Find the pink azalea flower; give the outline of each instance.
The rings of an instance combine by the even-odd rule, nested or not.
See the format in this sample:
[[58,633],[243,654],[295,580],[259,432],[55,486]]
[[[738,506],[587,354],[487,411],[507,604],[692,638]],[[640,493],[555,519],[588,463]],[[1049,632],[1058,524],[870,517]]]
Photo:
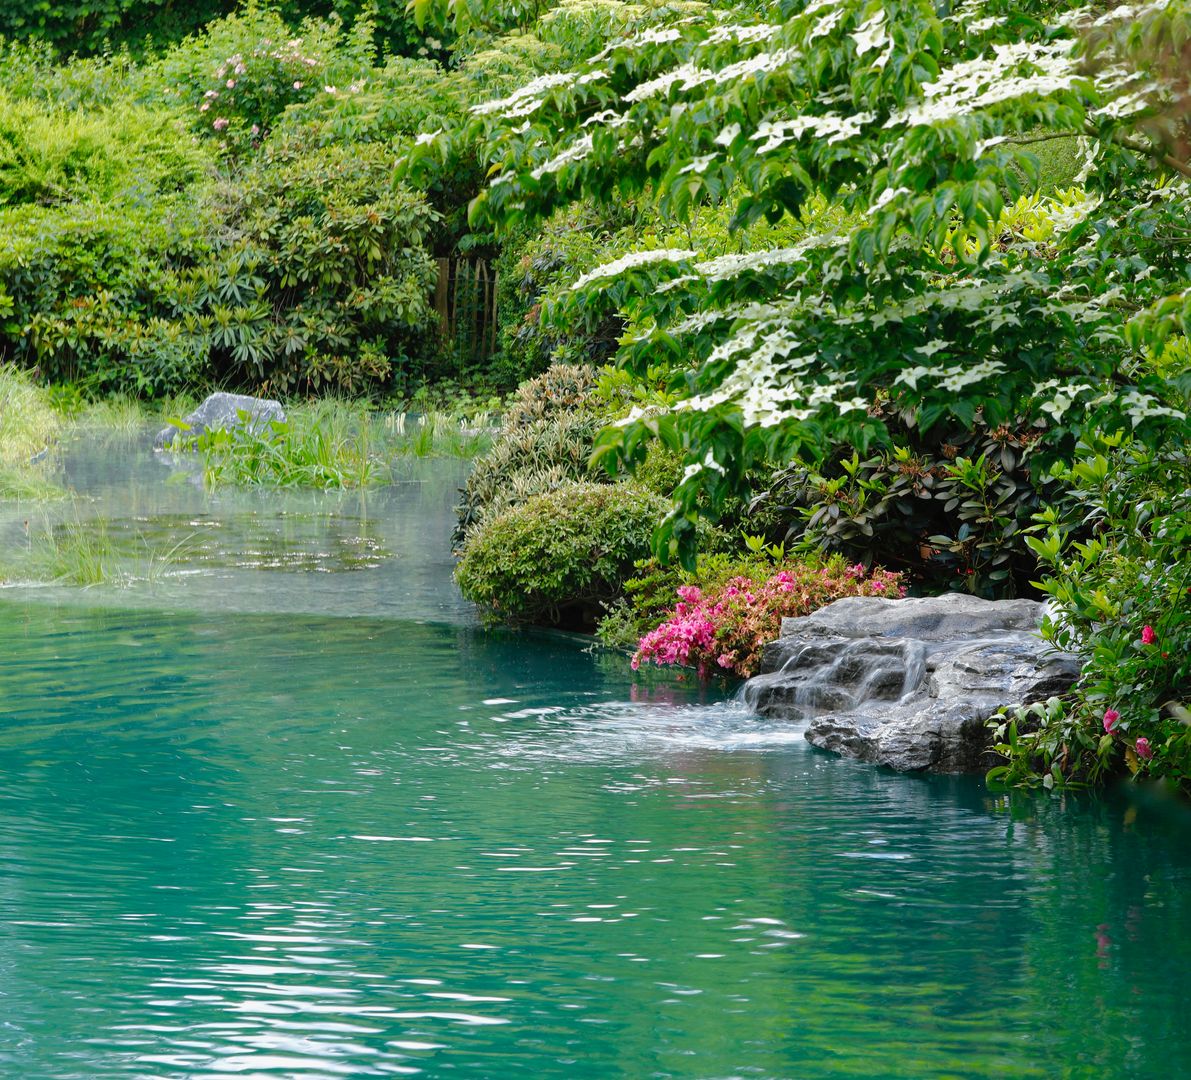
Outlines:
[[1152,626],[1147,624],[1143,628],[1141,636],[1141,641],[1143,645],[1151,645],[1155,644],[1157,640],[1157,636]]
[[1109,709],[1104,712],[1103,723],[1104,730],[1108,733],[1112,733],[1116,724],[1120,717],[1119,712],[1113,709]]
[[1144,760],[1150,760],[1153,755],[1153,751],[1147,738],[1143,737],[1138,737],[1135,743],[1135,751],[1138,757]]
[[222,131],[228,127],[230,121],[226,118],[220,117],[213,122],[213,128],[217,131]]

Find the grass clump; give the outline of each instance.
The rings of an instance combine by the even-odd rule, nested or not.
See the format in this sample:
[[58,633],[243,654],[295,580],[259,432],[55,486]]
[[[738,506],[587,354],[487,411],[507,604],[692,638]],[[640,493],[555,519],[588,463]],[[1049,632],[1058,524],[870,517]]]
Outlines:
[[28,464],[31,459],[49,446],[58,434],[60,424],[58,416],[52,407],[47,392],[35,382],[31,374],[11,364],[0,364],[0,465],[19,466]]
[[132,537],[104,519],[81,516],[77,502],[64,515],[58,512],[25,523],[24,542],[5,549],[0,566],[0,582],[32,582],[89,587],[103,585],[126,587],[138,582],[156,582],[169,575],[178,564],[187,560],[194,545],[194,533],[168,543],[139,532]]
[[333,398],[293,408],[285,421],[272,421],[262,426],[253,425],[247,413],[241,417],[242,425],[233,429],[211,429],[189,441],[204,455],[204,477],[209,486],[225,485],[331,489],[360,488],[382,483],[388,476],[376,452],[372,421],[365,407]]
[[67,494],[64,488],[50,480],[38,466],[29,466],[19,467],[0,465],[0,501],[8,500],[20,502],[42,502],[63,499]]
[[25,523],[26,542],[14,550],[10,550],[0,568],[0,581],[30,581],[89,586],[105,583],[120,576],[115,548],[102,521],[85,523],[80,519],[55,522],[47,520],[35,526]]
[[63,497],[64,490],[47,478],[43,469],[34,463],[34,459],[46,452],[59,434],[60,418],[52,407],[48,393],[35,382],[31,374],[11,364],[0,364],[0,500],[40,501]]

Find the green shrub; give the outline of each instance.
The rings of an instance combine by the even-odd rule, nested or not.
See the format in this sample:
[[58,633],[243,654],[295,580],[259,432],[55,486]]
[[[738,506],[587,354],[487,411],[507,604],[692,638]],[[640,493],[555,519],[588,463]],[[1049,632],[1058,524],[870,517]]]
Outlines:
[[478,460],[470,474],[457,511],[459,521],[453,539],[460,546],[470,533],[490,516],[571,481],[611,482],[603,471],[593,468],[590,461],[595,435],[609,419],[606,404],[595,395],[598,379],[593,368],[558,364],[540,376],[523,384],[507,405],[499,435],[488,453]]
[[307,149],[291,143],[269,144],[241,177],[224,188],[225,228],[211,263],[196,269],[188,282],[190,302],[210,319],[215,368],[239,384],[255,384],[272,393],[305,391],[357,393],[387,382],[405,355],[431,347],[432,311],[428,297],[437,272],[425,244],[436,216],[420,195],[393,182],[390,155],[382,145]]
[[1042,630],[1049,641],[1084,658],[1080,684],[1066,702],[1054,701],[998,721],[998,750],[1008,761],[989,776],[1009,783],[1096,783],[1121,772],[1161,779],[1191,794],[1191,560],[1191,464],[1185,444],[1159,451],[1115,436],[1082,446],[1081,458],[1061,475],[1070,490],[1065,500],[1039,515],[1043,532],[1027,541],[1049,574],[1040,584],[1052,602]]
[[537,496],[494,516],[470,536],[455,575],[463,594],[497,619],[515,623],[532,623],[591,629],[604,604],[618,596],[636,561],[648,554],[651,532],[666,508],[664,500],[631,483],[608,485],[577,483]]
[[[98,53],[113,44],[142,52],[156,44],[178,41],[222,16],[232,15],[245,7],[244,0],[194,0],[182,5],[170,0],[43,0],[37,4],[17,1],[0,8],[0,36],[41,38],[64,53]],[[370,31],[377,43],[392,51],[410,53],[426,49],[426,42],[401,3],[374,4],[372,0],[275,0],[269,5],[290,23],[306,18],[336,17],[348,24],[368,14]]]
[[0,89],[0,206],[31,204],[50,206],[89,200],[137,205],[162,193],[180,191],[198,182],[211,170],[210,158],[184,131],[173,116],[124,103],[98,109],[66,111],[56,105],[16,99]]
[[191,188],[187,197],[162,194],[140,207],[84,202],[62,206],[0,209],[0,352],[39,369],[53,382],[87,382],[95,391],[160,396],[211,380],[275,392],[309,391],[358,393],[388,383],[409,354],[432,349],[430,291],[435,271],[425,243],[436,216],[420,196],[394,183],[384,147],[304,149],[290,145],[270,146],[241,174],[217,188]]
[[225,0],[195,0],[185,5],[177,5],[167,0],[45,0],[39,3],[13,3],[0,6],[0,36],[42,38],[64,53],[101,51],[110,41],[121,41],[137,44],[149,37],[164,39],[180,37],[234,5]]
[[233,148],[246,146],[266,135],[287,107],[323,95],[357,92],[375,60],[371,24],[362,22],[346,33],[339,20],[304,19],[295,29],[276,12],[252,8],[208,24],[203,31],[169,51],[154,66],[162,86],[161,98],[180,107],[195,130]]
[[208,374],[209,332],[201,310],[178,311],[187,274],[205,251],[199,232],[201,211],[181,199],[135,208],[86,203],[54,208],[28,207],[0,210],[0,305],[9,296],[8,314],[0,307],[0,350],[27,367],[38,367],[49,381],[86,382],[97,392],[122,391],[151,396],[192,383]]

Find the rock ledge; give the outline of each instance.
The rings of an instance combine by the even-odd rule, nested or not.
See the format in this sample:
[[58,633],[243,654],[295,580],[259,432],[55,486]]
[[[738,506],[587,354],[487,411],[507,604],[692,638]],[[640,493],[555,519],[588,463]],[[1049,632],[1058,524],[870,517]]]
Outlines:
[[1078,659],[1050,647],[1036,632],[1045,606],[1030,600],[988,601],[960,594],[928,598],[890,599],[859,597],[841,599],[805,617],[783,620],[781,637],[764,648],[762,673],[744,686],[745,701],[761,715],[788,720],[808,720],[806,739],[817,747],[900,770],[971,771],[992,765],[986,721],[1004,706],[1041,700],[1070,688],[1080,672]]

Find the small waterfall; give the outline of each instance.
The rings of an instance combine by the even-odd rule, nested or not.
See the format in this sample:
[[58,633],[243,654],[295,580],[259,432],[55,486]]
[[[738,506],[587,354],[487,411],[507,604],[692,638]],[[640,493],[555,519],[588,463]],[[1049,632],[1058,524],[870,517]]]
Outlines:
[[905,655],[905,668],[900,700],[904,701],[921,688],[926,676],[927,649],[923,642],[912,639],[906,639],[904,651]]
[[896,599],[853,597],[839,600],[807,616],[784,620],[781,637],[765,647],[762,672],[742,688],[740,699],[764,718],[801,722],[812,745],[902,769],[938,768],[945,771],[987,768],[988,721],[1002,706],[1036,701],[1067,688],[1079,674],[1079,659],[1055,652],[1036,632],[1044,608],[1034,601],[987,601],[955,593],[939,597]]
[[823,712],[853,711],[871,702],[896,703],[920,688],[926,675],[926,651],[921,642],[903,640],[853,639],[800,642],[791,648],[774,671],[751,679],[741,689],[737,698],[755,708],[763,695],[768,701],[779,695],[783,708],[798,718],[807,719]]

